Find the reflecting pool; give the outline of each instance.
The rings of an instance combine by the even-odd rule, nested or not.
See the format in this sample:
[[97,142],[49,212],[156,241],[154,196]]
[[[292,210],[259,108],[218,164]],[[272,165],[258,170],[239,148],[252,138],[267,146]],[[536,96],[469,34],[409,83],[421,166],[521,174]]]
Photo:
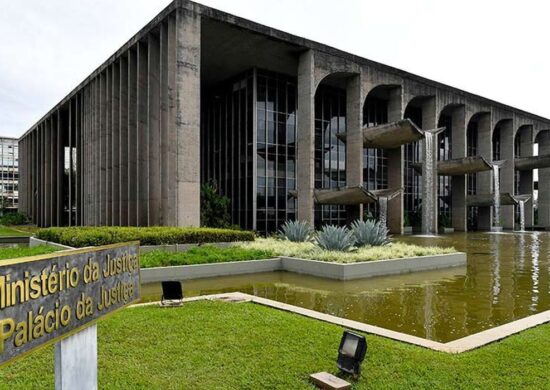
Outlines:
[[[550,268],[548,259],[550,251],[550,234],[543,232],[527,233],[458,233],[437,237],[398,236],[395,240],[424,245],[454,246],[458,250],[468,253],[467,267],[357,280],[343,282],[285,272],[278,272],[184,281],[185,296],[202,295],[223,292],[239,291],[402,332],[442,342],[450,341],[533,314],[550,309]],[[143,285],[142,294],[145,300],[160,299],[160,284]]]

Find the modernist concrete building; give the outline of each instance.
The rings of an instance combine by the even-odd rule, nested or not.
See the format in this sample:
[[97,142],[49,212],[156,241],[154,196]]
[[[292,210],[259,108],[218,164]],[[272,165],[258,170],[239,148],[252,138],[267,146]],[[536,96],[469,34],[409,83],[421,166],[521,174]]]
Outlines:
[[0,199],[2,203],[1,208],[7,211],[17,211],[18,207],[18,183],[19,179],[18,156],[18,139],[7,137],[0,137]]
[[[540,168],[538,226],[550,226],[550,120],[439,83],[189,1],[175,0],[21,137],[21,208],[39,225],[199,225],[200,185],[211,180],[231,199],[233,223],[265,233],[276,229],[284,220],[296,218],[317,224],[346,222],[366,214],[387,210],[387,223],[393,232],[401,232],[404,226],[420,226],[422,220],[432,231],[442,221],[458,230],[488,229],[495,224],[514,229],[519,209],[518,195],[530,196],[534,191],[533,170]],[[506,160],[500,171],[500,198],[493,197],[492,163],[497,160]],[[525,204],[527,226],[535,226],[532,198]],[[499,221],[492,217],[494,203],[502,204]],[[445,127],[433,140],[429,130]],[[432,154],[436,160],[424,164],[424,156]],[[540,156],[533,156],[534,144],[538,143]],[[434,178],[427,177],[431,170],[440,174]],[[429,207],[428,198],[437,200]]]

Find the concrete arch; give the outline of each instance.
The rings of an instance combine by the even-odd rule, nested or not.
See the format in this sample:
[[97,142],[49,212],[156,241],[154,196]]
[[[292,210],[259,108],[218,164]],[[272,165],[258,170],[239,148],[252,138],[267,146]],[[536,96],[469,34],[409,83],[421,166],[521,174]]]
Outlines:
[[381,84],[372,88],[363,96],[364,98],[362,104],[362,122],[364,126],[367,122],[367,114],[366,116],[367,104],[370,98],[379,98],[387,101],[387,118],[386,122],[393,122],[402,119],[403,114],[402,105],[402,87],[398,84]]
[[326,84],[334,86],[339,88],[346,89],[346,84],[349,79],[356,76],[360,76],[360,72],[354,72],[346,70],[332,71],[327,70],[323,69],[316,69],[315,74],[315,92],[321,84]]

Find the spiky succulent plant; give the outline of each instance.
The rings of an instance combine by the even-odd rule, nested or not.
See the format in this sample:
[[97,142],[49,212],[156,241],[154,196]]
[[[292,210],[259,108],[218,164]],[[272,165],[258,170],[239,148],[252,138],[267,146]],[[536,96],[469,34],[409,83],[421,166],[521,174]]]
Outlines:
[[325,250],[348,251],[354,246],[355,240],[352,232],[345,227],[330,225],[324,225],[320,231],[318,231],[315,237],[316,244],[321,248]]
[[362,221],[357,220],[351,224],[351,231],[354,237],[357,246],[383,246],[390,243],[390,238],[388,235],[388,229],[378,221],[370,220]]
[[309,223],[302,221],[286,221],[281,228],[280,235],[292,242],[305,242],[310,240],[313,234],[313,230]]

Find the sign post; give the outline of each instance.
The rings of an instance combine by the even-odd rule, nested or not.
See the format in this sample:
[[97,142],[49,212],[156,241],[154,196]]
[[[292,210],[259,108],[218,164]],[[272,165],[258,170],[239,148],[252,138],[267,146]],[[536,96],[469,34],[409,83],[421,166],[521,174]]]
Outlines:
[[43,346],[55,343],[55,379],[56,389],[97,389],[97,320],[138,300],[140,295],[139,262],[139,243],[134,242],[59,252],[46,255],[0,261],[0,365],[10,362]]

